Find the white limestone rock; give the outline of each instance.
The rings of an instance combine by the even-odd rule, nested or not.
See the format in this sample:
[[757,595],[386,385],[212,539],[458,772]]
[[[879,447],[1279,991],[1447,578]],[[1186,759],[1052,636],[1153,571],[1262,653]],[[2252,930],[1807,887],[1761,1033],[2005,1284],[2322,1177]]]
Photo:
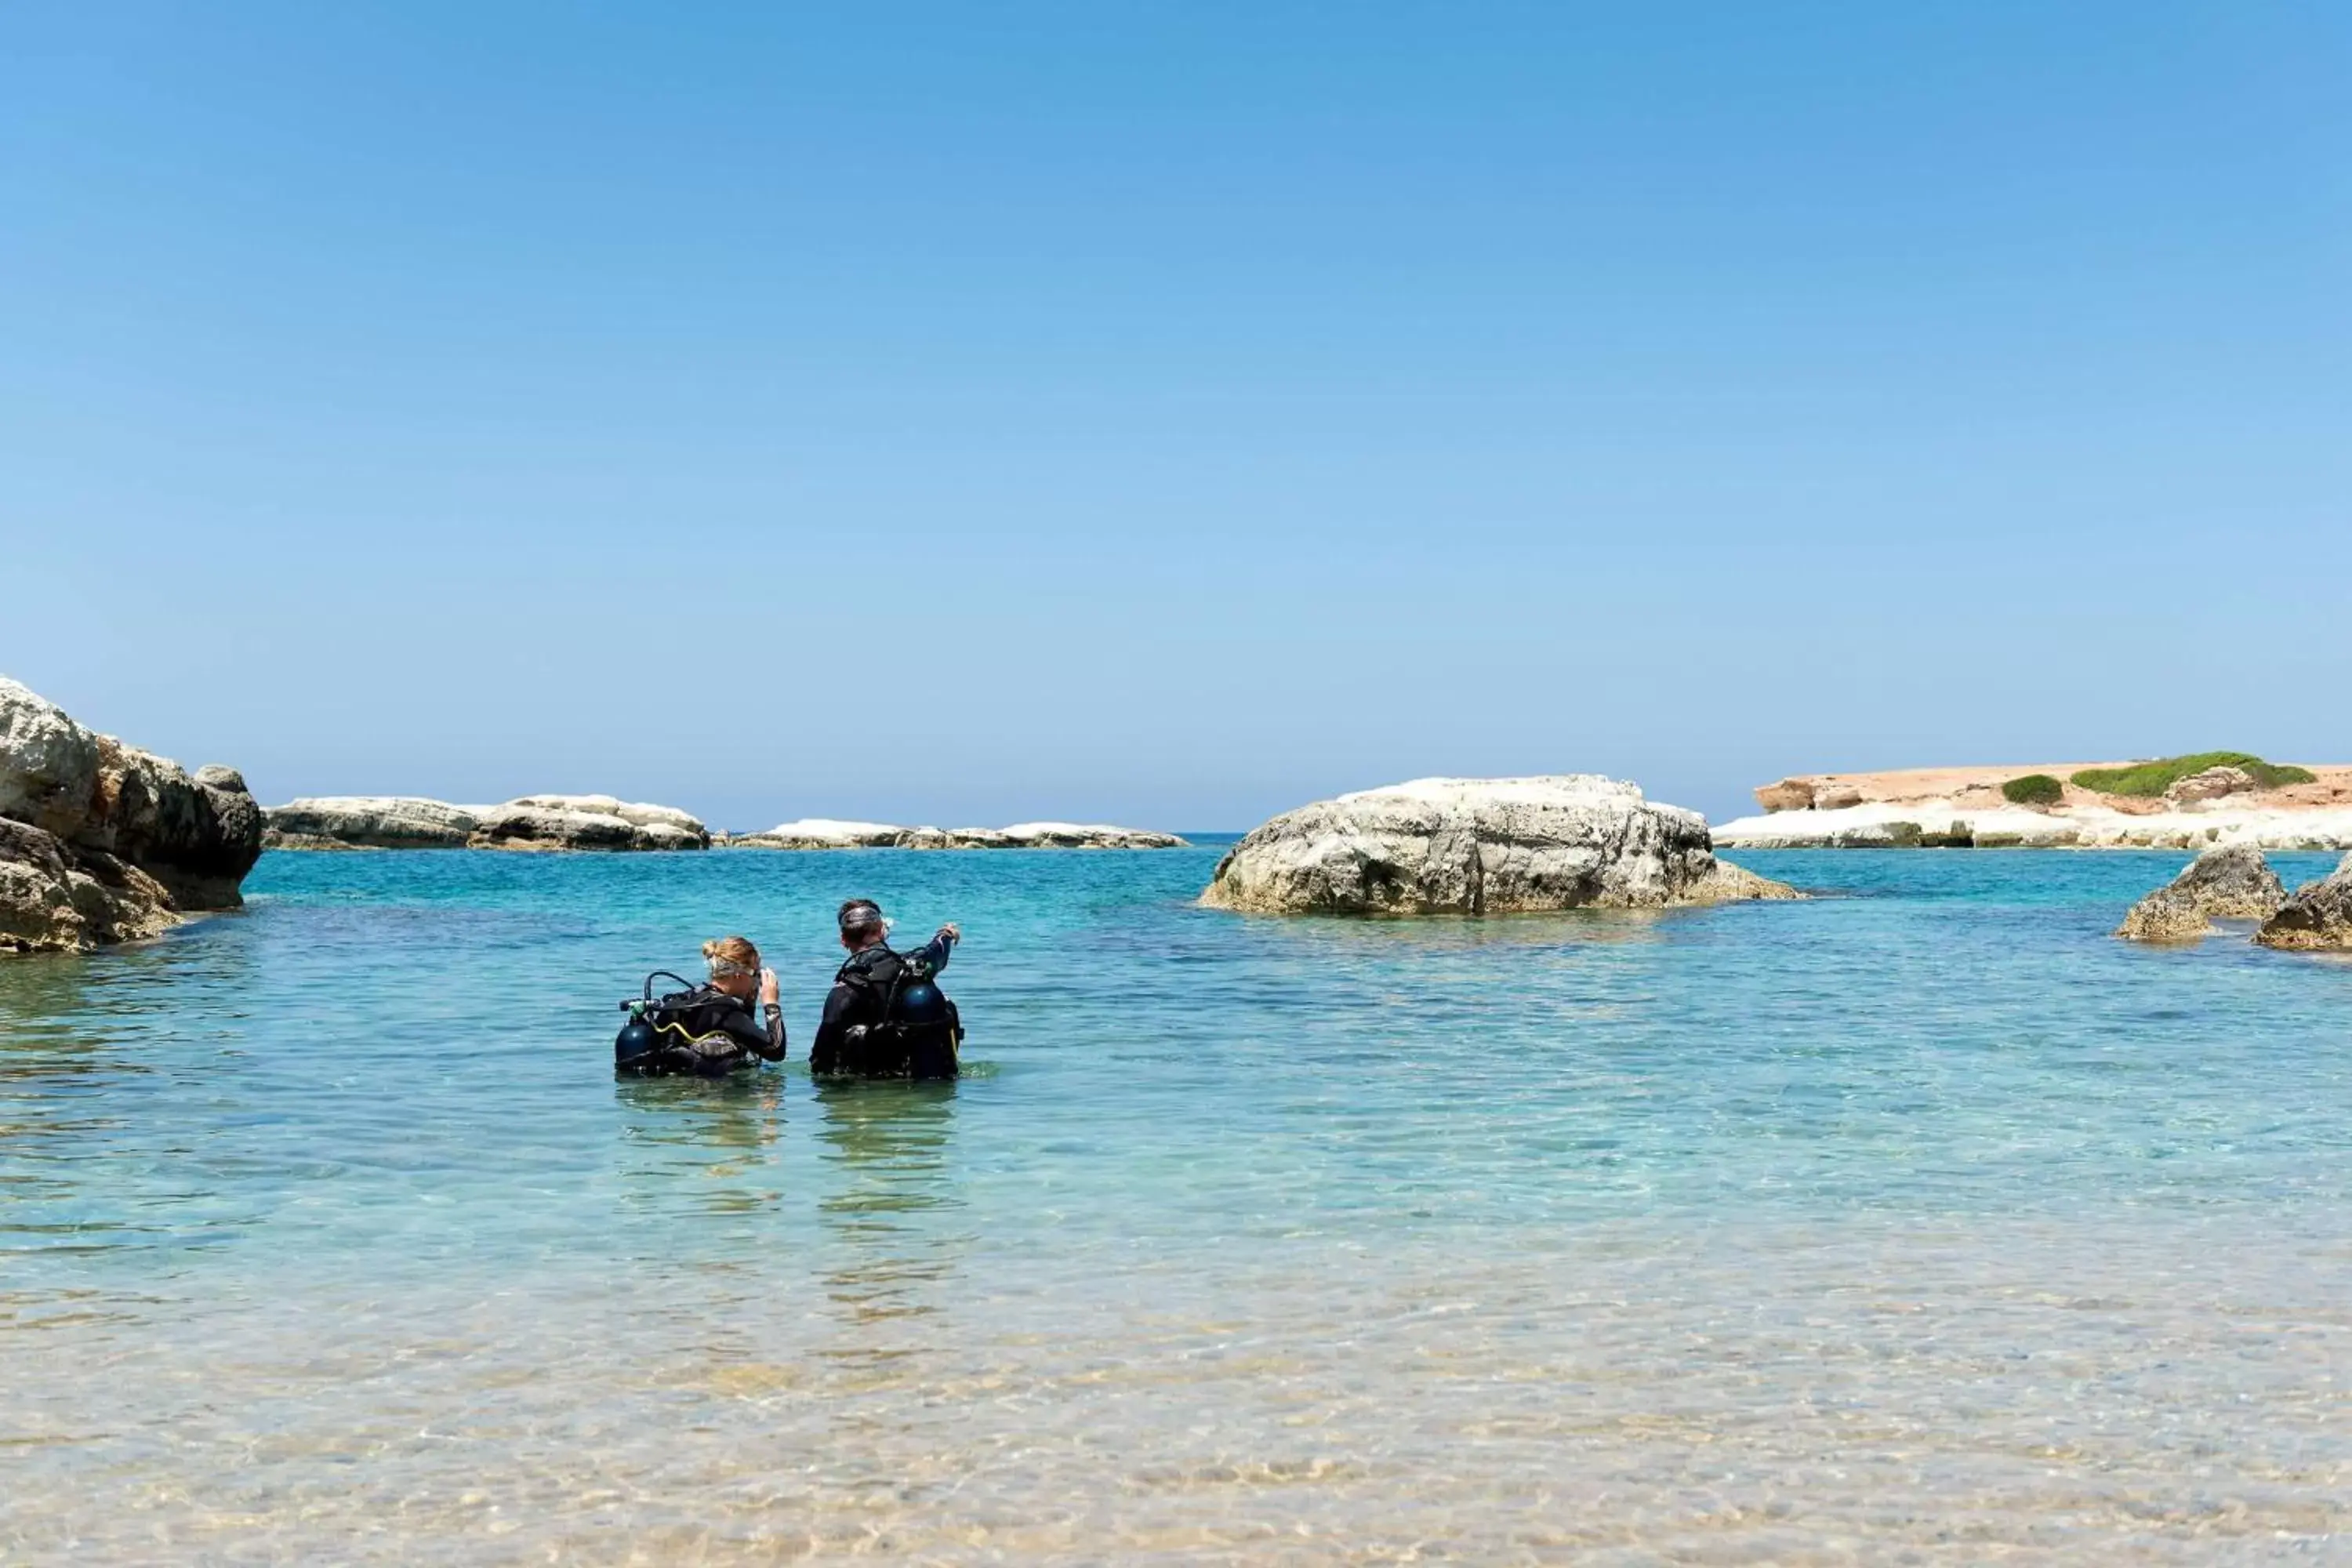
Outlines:
[[815,850],[898,847],[901,838],[911,830],[893,825],[832,819],[801,819],[756,833],[730,836],[725,840],[726,846],[794,850]]
[[540,795],[519,797],[506,804],[509,807],[547,809],[584,815],[617,817],[635,827],[662,826],[677,829],[689,836],[702,836],[707,847],[708,831],[701,820],[678,808],[642,803],[625,802],[607,795]]
[[639,851],[703,849],[709,847],[709,834],[699,820],[673,808],[617,802],[609,796],[531,796],[485,810],[468,842],[470,847],[506,849]]
[[1580,908],[1655,908],[1767,896],[1795,896],[1791,889],[1718,869],[1705,820],[1696,813],[1647,802],[1637,786],[1593,774],[1511,779],[1423,779],[1312,804],[1276,817],[1250,833],[1222,860],[1202,901],[1213,907],[1264,913],[1482,914]]
[[1009,847],[1043,847],[1110,849],[1171,848],[1185,847],[1185,840],[1175,835],[1103,825],[1042,822],[1013,825],[999,831]]
[[29,824],[59,837],[69,837],[82,827],[89,815],[99,765],[99,738],[53,703],[14,680],[0,676],[0,816]]
[[919,849],[1094,848],[1115,849],[1150,849],[1185,847],[1186,841],[1174,835],[1102,825],[1028,822],[1003,828],[940,828],[828,819],[803,819],[758,833],[730,836],[724,840],[727,847],[795,849],[898,848]]
[[685,850],[708,848],[710,836],[701,821],[677,808],[620,801],[609,795],[532,795],[491,806],[461,805],[419,797],[315,797],[297,800],[268,811],[269,847],[283,848],[492,848],[525,850]]
[[463,847],[481,825],[478,810],[420,797],[303,797],[267,811],[270,847],[286,848],[351,847],[398,848]]

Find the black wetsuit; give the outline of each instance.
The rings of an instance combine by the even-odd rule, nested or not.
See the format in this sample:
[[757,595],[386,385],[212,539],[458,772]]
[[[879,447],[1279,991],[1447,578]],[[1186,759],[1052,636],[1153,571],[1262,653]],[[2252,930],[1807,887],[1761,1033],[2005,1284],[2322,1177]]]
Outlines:
[[851,1059],[848,1037],[852,1027],[881,1024],[884,1003],[906,964],[919,964],[926,973],[935,974],[948,964],[953,940],[943,931],[924,946],[909,953],[899,953],[878,942],[850,956],[838,972],[835,984],[828,996],[809,1058],[813,1075],[884,1071],[876,1065]]
[[665,997],[665,1016],[691,1037],[691,1044],[665,1029],[662,1050],[676,1069],[703,1073],[720,1073],[749,1065],[753,1058],[772,1062],[785,1059],[787,1032],[780,1005],[765,1005],[765,1028],[753,1018],[752,1004],[706,985],[679,996],[674,1004]]

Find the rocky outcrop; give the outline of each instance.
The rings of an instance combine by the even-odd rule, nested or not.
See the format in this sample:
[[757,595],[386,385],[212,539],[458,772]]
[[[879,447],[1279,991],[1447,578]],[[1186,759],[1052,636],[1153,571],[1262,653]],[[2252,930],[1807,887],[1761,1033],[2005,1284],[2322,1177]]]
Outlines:
[[782,824],[762,832],[725,836],[720,841],[723,847],[814,850],[898,847],[901,838],[910,830],[893,825],[831,819],[803,819]]
[[1810,779],[1790,777],[1754,789],[1753,794],[1762,810],[1767,814],[1812,809],[1817,781]]
[[55,706],[15,681],[0,679],[0,950],[79,950],[158,934],[189,913],[238,907],[241,883],[262,847],[263,816],[236,771],[214,764],[191,775],[171,761],[81,726]]
[[[670,808],[632,806],[635,818],[618,812],[554,805],[519,802],[485,809],[468,845],[474,848],[628,851],[705,849],[710,845],[709,833],[698,820]],[[568,797],[529,797],[542,802]],[[592,801],[599,797],[569,797]]]
[[1103,825],[1027,823],[999,829],[979,828],[949,829],[829,819],[803,819],[758,833],[728,836],[719,840],[725,847],[785,849],[905,848],[913,849],[1011,849],[1032,848],[1153,849],[1186,847],[1186,841],[1175,835]]
[[2126,939],[2156,942],[2194,941],[2207,934],[2214,919],[2267,920],[2278,911],[2288,897],[2283,884],[2256,848],[2242,846],[2211,849],[2201,854],[2171,882],[2136,903],[2116,934]]
[[530,795],[495,806],[462,806],[418,797],[313,797],[294,801],[268,812],[269,847],[301,849],[473,847],[532,850],[677,850],[708,848],[711,837],[701,821],[677,808],[620,801],[610,795]]
[[1693,812],[1647,802],[1637,786],[1591,774],[1494,780],[1426,779],[1316,803],[1276,817],[1246,836],[1221,862],[1202,901],[1213,907],[1255,912],[1381,915],[1485,914],[1581,908],[1654,908],[1795,895],[1794,890],[1717,862],[1705,820]]
[[2206,769],[2176,781],[2163,791],[2163,799],[2177,805],[2195,804],[2257,791],[2262,787],[2252,774],[2236,766],[2223,765]]
[[2300,888],[2260,928],[2254,940],[2263,945],[2281,949],[2352,950],[2352,856],[2348,856],[2330,876]]
[[463,848],[481,823],[474,810],[418,797],[304,797],[268,810],[268,847],[277,848]]

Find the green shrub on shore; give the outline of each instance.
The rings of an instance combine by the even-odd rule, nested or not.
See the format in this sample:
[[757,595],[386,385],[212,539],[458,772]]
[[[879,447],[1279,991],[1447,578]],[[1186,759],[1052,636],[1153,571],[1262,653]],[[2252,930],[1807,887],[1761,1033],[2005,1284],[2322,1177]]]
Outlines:
[[2181,779],[2210,768],[2231,765],[2246,772],[2264,789],[2314,782],[2315,775],[2298,766],[2272,764],[2250,753],[2235,752],[2210,752],[2143,763],[2121,768],[2084,770],[2074,774],[2071,782],[2081,787],[2104,794],[2140,797],[2160,797],[2170,785]]
[[2063,800],[2063,785],[2060,780],[2049,774],[2033,773],[2009,780],[2001,785],[2001,794],[2011,803],[2027,805],[2056,805]]

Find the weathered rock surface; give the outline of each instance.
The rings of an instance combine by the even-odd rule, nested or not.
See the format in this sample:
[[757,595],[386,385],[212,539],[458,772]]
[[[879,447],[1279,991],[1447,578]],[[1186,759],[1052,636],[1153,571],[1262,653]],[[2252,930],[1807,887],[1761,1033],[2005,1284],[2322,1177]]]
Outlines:
[[1637,786],[1593,774],[1492,780],[1425,779],[1308,805],[1261,825],[1226,854],[1202,901],[1213,907],[1267,913],[1444,914],[1473,915],[1580,908],[1653,908],[1796,895],[1795,890],[1717,862],[1705,820],[1696,813],[1647,802]]
[[2260,789],[2259,783],[2252,774],[2238,767],[2223,765],[2206,769],[2176,781],[2165,790],[2163,798],[2175,804],[2191,804],[2218,799],[2235,795],[2254,793]]
[[268,809],[268,844],[273,848],[402,848],[463,847],[481,823],[475,810],[420,797],[309,797]]
[[417,797],[315,797],[297,800],[268,810],[268,845],[278,848],[439,848],[475,847],[536,850],[679,850],[708,848],[711,837],[701,821],[677,808],[620,801],[609,795],[530,795],[495,806],[465,806]]
[[94,795],[99,759],[98,736],[67,716],[59,708],[12,679],[0,677],[0,815],[60,837],[71,837],[87,822]]
[[2212,919],[2268,920],[2287,900],[2286,889],[2258,849],[2245,845],[2211,849],[2201,854],[2172,881],[2135,904],[2116,935],[2131,940],[2163,942],[2193,941],[2208,933]]
[[2282,949],[2352,950],[2352,856],[2348,856],[2330,876],[2298,889],[2259,930],[2254,940],[2264,945]]
[[701,820],[680,809],[656,805],[624,802],[607,795],[566,795],[562,794],[522,796],[505,804],[509,807],[547,809],[582,815],[616,817],[636,827],[667,827],[689,837],[701,837],[707,847],[708,831]]
[[803,819],[759,833],[730,836],[722,841],[727,847],[790,849],[898,848],[923,849],[1054,848],[1143,849],[1185,847],[1185,841],[1175,835],[1101,825],[1033,822],[999,829],[981,828],[944,829],[830,819]]
[[762,832],[730,836],[722,841],[726,846],[786,849],[831,849],[896,847],[909,830],[894,825],[832,819],[803,819],[782,824]]
[[1753,793],[1761,809],[1768,814],[1812,809],[1816,785],[1814,780],[1791,777],[1756,788]]
[[213,765],[192,776],[171,761],[81,726],[51,703],[14,681],[0,678],[0,949],[77,950],[157,934],[191,912],[238,907],[240,881],[260,852],[264,817],[235,770]]

